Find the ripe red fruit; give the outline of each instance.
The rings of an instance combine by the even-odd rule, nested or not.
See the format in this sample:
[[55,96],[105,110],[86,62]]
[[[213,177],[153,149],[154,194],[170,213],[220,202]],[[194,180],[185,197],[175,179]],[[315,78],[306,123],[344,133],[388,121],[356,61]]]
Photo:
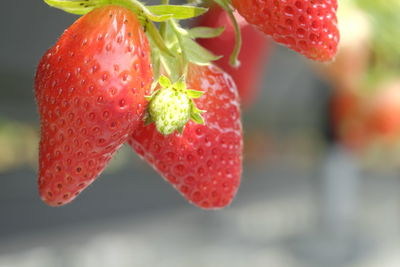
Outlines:
[[242,129],[240,119],[240,113],[237,90],[232,79],[224,72],[214,66],[199,66],[191,64],[189,68],[187,79],[188,88],[206,92],[201,98],[194,100],[197,108],[207,111],[202,114],[205,120],[205,124],[197,124],[190,120],[185,127],[182,134],[175,133],[164,137],[155,129],[154,124],[147,126],[143,124],[133,131],[129,143],[136,152],[151,165],[187,199],[192,203],[203,208],[222,208],[230,203],[238,190],[242,168]]
[[115,6],[107,6],[96,9],[77,20],[72,26],[67,29],[55,45],[45,53],[38,66],[35,82],[35,90],[41,121],[41,134],[39,164],[39,189],[41,197],[48,205],[57,206],[70,202],[100,174],[114,153],[127,139],[142,117],[146,104],[144,96],[148,94],[153,77],[150,62],[150,50],[146,36],[134,13],[124,8]]
[[218,27],[225,27],[225,31],[220,36],[215,38],[199,39],[198,42],[203,46],[217,55],[224,56],[215,63],[233,77],[237,86],[241,101],[242,107],[249,107],[255,99],[261,86],[261,78],[263,67],[266,62],[266,58],[269,48],[269,41],[267,37],[245,21],[239,14],[234,13],[240,27],[242,36],[242,48],[238,58],[241,63],[239,68],[232,67],[229,63],[229,58],[234,46],[235,40],[235,34],[233,25],[227,13],[221,8],[214,6],[204,15],[200,17],[197,22],[197,26]]
[[368,120],[366,124],[367,128],[367,131],[371,132],[372,138],[380,138],[385,140],[388,142],[395,143],[399,139],[400,129],[400,81],[396,80],[383,85],[377,92],[374,96],[372,100],[369,104]]
[[232,0],[232,4],[238,11],[248,22],[257,26],[260,30],[269,35],[277,42],[283,44],[313,60],[324,61],[328,61],[332,60],[336,53],[339,40],[340,39],[338,27],[336,13],[338,5],[336,0]]
[[339,140],[347,147],[356,152],[364,152],[372,148],[376,148],[376,144],[386,144],[394,148],[400,133],[400,117],[397,115],[400,114],[400,81],[395,81],[384,85],[372,93],[366,94],[356,93],[344,90],[336,91],[331,106],[332,121],[335,132]]

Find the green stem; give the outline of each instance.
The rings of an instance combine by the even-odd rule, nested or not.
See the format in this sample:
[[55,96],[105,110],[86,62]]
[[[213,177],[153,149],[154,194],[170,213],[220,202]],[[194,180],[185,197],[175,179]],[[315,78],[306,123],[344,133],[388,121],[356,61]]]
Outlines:
[[242,38],[240,28],[234,15],[232,11],[229,11],[228,14],[233,24],[235,32],[235,44],[234,49],[230,57],[230,64],[235,67],[239,67],[240,66],[240,62],[238,58],[241,50],[242,44]]
[[169,22],[173,29],[178,40],[179,46],[181,47],[182,59],[182,73],[181,73],[185,80],[188,69],[188,59],[184,49],[184,42],[181,35],[186,34],[186,32],[183,33],[181,28],[179,27],[177,23],[174,19],[170,19]]
[[240,28],[235,17],[233,13],[232,4],[231,0],[215,0],[213,1],[217,4],[227,12],[232,23],[234,27],[235,33],[235,46],[233,51],[230,57],[230,64],[235,67],[237,67],[240,65],[240,61],[238,59],[242,44],[242,40]]
[[[161,36],[165,39],[166,23],[167,22],[161,22],[160,25],[160,32]],[[166,5],[170,4],[169,3],[169,0],[161,0],[161,4]]]

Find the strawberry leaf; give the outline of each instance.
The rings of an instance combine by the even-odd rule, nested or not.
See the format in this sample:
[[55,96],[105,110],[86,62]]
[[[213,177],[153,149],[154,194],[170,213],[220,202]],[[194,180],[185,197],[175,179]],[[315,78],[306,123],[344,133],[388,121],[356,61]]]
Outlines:
[[217,56],[212,53],[203,47],[193,40],[188,36],[182,36],[182,49],[183,49],[188,61],[192,62],[199,65],[206,65],[213,61],[217,60],[221,58],[221,56]]
[[174,57],[174,54],[172,53],[171,52],[165,44],[165,43],[158,30],[154,24],[150,22],[149,21],[146,25],[147,33],[148,37],[151,38],[151,39],[155,45],[159,48],[161,52],[163,52],[172,57]]
[[152,13],[159,16],[168,15],[172,15],[171,19],[172,18],[177,19],[187,19],[199,16],[207,12],[208,9],[206,8],[191,6],[168,5],[155,5],[153,6],[148,6],[147,9]]
[[213,28],[209,27],[196,27],[188,30],[189,34],[192,38],[213,38],[217,37],[222,34],[225,29],[224,27]]
[[44,0],[49,6],[53,7],[58,8],[72,14],[81,15],[85,14],[89,12],[95,8],[100,6],[104,4],[104,0],[77,1],[71,0]]

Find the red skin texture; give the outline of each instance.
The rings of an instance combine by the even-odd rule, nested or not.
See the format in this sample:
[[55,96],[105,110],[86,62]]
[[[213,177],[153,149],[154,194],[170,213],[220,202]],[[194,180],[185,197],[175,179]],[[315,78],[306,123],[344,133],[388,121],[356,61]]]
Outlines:
[[258,94],[261,86],[262,76],[262,72],[269,49],[269,41],[267,37],[245,21],[239,14],[235,13],[235,16],[238,21],[242,35],[242,48],[239,57],[241,63],[240,67],[236,68],[232,67],[229,63],[229,58],[234,48],[235,38],[234,28],[229,17],[225,11],[218,7],[212,7],[205,15],[201,16],[197,22],[197,26],[218,27],[225,26],[225,30],[218,38],[200,39],[197,41],[203,46],[217,55],[224,56],[215,63],[225,71],[232,76],[237,86],[241,101],[241,105],[245,108],[250,106],[255,100]]
[[205,209],[221,208],[230,204],[238,189],[242,170],[242,149],[243,145],[238,93],[231,77],[214,66],[202,66],[190,65],[187,77],[188,88],[206,92],[201,98],[195,100],[197,107],[206,111],[203,115],[205,122],[203,126],[190,121],[185,127],[182,136],[177,133],[166,136],[161,135],[152,124],[148,126],[141,125],[132,133],[129,143],[134,150],[170,183],[191,203]]
[[144,96],[148,95],[153,77],[150,61],[150,48],[146,37],[139,22],[134,14],[125,8],[114,6],[107,6],[95,10],[80,18],[66,30],[56,44],[48,50],[39,63],[35,80],[35,92],[41,120],[41,135],[39,159],[39,193],[44,202],[52,206],[62,205],[71,201],[97,178],[118,148],[126,141],[129,135],[138,124],[145,111],[146,102]]
[[337,22],[336,12],[338,7],[337,0],[232,0],[232,4],[243,17],[250,23],[256,25],[258,29],[270,36],[279,43],[283,44],[313,60],[322,61],[331,61],[335,55],[340,37]]

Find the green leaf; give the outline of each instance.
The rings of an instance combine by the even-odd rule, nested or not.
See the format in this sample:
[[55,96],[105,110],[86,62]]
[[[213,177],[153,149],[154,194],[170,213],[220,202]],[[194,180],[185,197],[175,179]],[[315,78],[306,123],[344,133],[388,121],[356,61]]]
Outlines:
[[154,14],[150,12],[146,12],[146,10],[144,10],[144,12],[147,18],[152,21],[157,22],[162,22],[172,18],[173,16],[172,14],[158,15],[154,15]]
[[172,83],[171,85],[171,82],[166,76],[162,75],[159,78],[159,83],[163,88],[167,88],[171,87]]
[[163,52],[172,57],[174,57],[174,56],[165,44],[165,43],[158,30],[154,24],[150,22],[149,21],[146,25],[147,33],[148,37],[150,37],[154,43],[160,50],[162,52]]
[[90,0],[86,1],[70,0],[44,0],[49,6],[57,8],[73,14],[82,15],[87,13],[94,9],[95,8],[104,5],[105,1],[103,0]]
[[147,7],[137,0],[44,0],[47,4],[53,7],[58,8],[70,13],[79,15],[83,15],[89,12],[95,8],[101,7],[101,6],[113,4],[123,6],[129,9],[138,14],[142,13],[150,20],[156,22],[160,22],[165,21],[173,17],[173,14],[155,14],[148,9]]
[[102,0],[107,2],[107,4],[117,4],[126,7],[134,12],[138,15],[140,15],[140,13],[143,13],[147,19],[148,19],[155,22],[162,22],[172,18],[171,14],[158,15],[151,12],[143,3],[138,0]]
[[188,29],[189,35],[193,38],[213,38],[217,37],[223,33],[225,29],[224,27],[213,28],[209,27],[196,27],[189,30]]
[[183,46],[184,52],[188,60],[189,61],[199,65],[206,65],[213,61],[217,60],[221,58],[221,56],[217,56],[212,53],[187,36],[182,36],[182,43],[181,45]]
[[186,91],[186,95],[187,94],[189,98],[194,99],[196,99],[201,97],[205,94],[203,93],[205,92],[196,90],[189,89]]
[[152,13],[159,16],[169,15],[172,17],[170,18],[179,19],[187,19],[199,16],[207,12],[209,10],[206,8],[192,6],[170,5],[155,5],[153,6],[148,6],[147,9]]

